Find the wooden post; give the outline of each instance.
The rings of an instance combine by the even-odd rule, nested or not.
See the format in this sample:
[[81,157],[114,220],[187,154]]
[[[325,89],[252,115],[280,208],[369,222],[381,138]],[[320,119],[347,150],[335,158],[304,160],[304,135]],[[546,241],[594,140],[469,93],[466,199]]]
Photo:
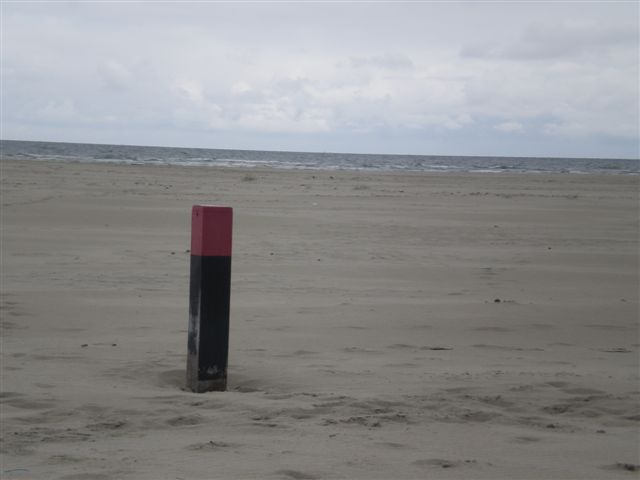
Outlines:
[[221,391],[226,390],[229,335],[230,292],[232,236],[232,208],[200,205],[193,205],[192,216],[188,344],[187,373],[187,387],[194,392]]

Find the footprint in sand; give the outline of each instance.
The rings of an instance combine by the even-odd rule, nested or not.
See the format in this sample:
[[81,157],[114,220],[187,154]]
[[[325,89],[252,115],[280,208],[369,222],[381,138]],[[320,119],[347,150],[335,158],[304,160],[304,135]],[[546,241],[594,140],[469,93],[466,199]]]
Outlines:
[[485,344],[474,344],[473,347],[481,349],[501,351],[545,351],[541,348],[529,348],[510,346],[497,345]]
[[343,352],[348,353],[355,353],[374,354],[378,354],[383,353],[377,350],[358,347],[347,347],[342,349]]
[[477,331],[495,332],[500,333],[512,332],[513,330],[509,328],[496,326],[484,326],[480,327],[477,327],[470,330]]
[[78,463],[83,462],[86,458],[65,454],[60,454],[58,455],[53,455],[49,457],[48,462],[49,464],[58,465],[65,465]]
[[62,480],[108,480],[114,477],[110,475],[101,473],[80,473],[78,474],[74,474],[66,475],[59,478]]
[[211,440],[211,441],[191,444],[184,448],[188,450],[197,451],[207,451],[207,452],[239,447],[240,445],[238,444],[220,441],[215,441]]
[[280,354],[274,356],[284,358],[296,357],[303,356],[315,355],[319,353],[318,352],[301,349],[300,349],[293,352]]
[[625,326],[618,325],[598,324],[590,324],[585,326],[596,329],[609,331],[613,330],[622,331],[626,331],[633,330],[633,328]]
[[426,467],[453,468],[463,466],[470,466],[478,462],[475,460],[452,460],[440,459],[437,458],[433,459],[417,460],[412,463],[417,466]]
[[565,387],[560,389],[565,393],[573,395],[605,395],[608,393],[606,391],[591,388],[587,388],[576,386],[571,386],[570,384],[566,384]]
[[602,468],[608,470],[614,470],[632,472],[640,472],[640,465],[632,463],[617,462],[616,464],[603,466]]
[[406,444],[394,442],[379,442],[376,444],[386,447],[397,449],[402,449],[411,448],[406,445]]
[[52,408],[57,405],[56,402],[52,401],[32,400],[27,398],[23,395],[16,392],[2,392],[2,396],[0,396],[1,404],[26,410],[40,410]]
[[186,379],[184,369],[174,369],[158,373],[156,385],[162,387],[166,386],[175,389],[179,389],[184,387]]
[[539,330],[551,330],[557,327],[553,326],[555,325],[540,323],[534,323],[527,325],[531,328]]
[[524,444],[529,444],[538,442],[542,440],[542,439],[538,437],[528,436],[517,436],[519,437],[515,437],[514,441],[517,443]]
[[387,348],[392,349],[416,349],[417,347],[413,345],[405,344],[401,343],[397,343],[397,344],[388,345]]
[[192,415],[184,415],[171,418],[165,421],[166,424],[172,426],[172,427],[189,426],[197,425],[205,422],[205,419],[199,415],[196,414]]
[[283,469],[275,472],[276,474],[288,479],[301,480],[313,480],[319,478],[318,476],[309,473],[303,472],[296,470],[287,469]]

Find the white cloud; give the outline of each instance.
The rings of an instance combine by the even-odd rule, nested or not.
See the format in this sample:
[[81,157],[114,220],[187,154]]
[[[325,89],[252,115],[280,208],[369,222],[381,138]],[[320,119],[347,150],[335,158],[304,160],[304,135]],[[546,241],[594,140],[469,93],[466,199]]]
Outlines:
[[252,91],[252,88],[249,82],[244,81],[240,80],[242,81],[235,82],[231,87],[231,93],[236,95],[240,95],[245,94]]
[[320,109],[300,109],[287,98],[283,97],[265,103],[248,105],[234,126],[251,130],[274,132],[324,132],[328,130],[328,125],[331,113]]
[[194,103],[199,104],[203,102],[204,98],[203,87],[198,81],[189,79],[178,79],[174,84],[175,88],[179,93],[180,95],[184,95],[187,99]]
[[81,115],[73,101],[67,98],[60,101],[50,101],[41,107],[37,107],[34,113],[34,117],[42,121],[62,122],[66,123],[83,120],[83,116]]
[[507,133],[517,132],[521,132],[524,130],[524,126],[521,122],[510,121],[509,122],[505,122],[495,125],[494,128],[499,131]]
[[350,65],[355,68],[372,67],[392,70],[403,69],[410,69],[414,67],[414,63],[407,55],[400,53],[384,53],[386,54],[381,54],[363,57],[351,57],[349,60]]

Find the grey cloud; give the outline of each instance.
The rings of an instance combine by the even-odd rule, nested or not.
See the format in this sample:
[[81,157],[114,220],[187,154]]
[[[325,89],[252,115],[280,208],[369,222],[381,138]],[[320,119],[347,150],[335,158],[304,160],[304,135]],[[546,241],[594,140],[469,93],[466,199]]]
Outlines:
[[128,89],[133,76],[126,67],[120,63],[112,60],[101,63],[99,70],[99,74],[102,80],[104,86],[107,90],[118,91],[122,91]]
[[637,26],[630,24],[624,25],[575,23],[567,22],[563,24],[546,24],[538,23],[527,27],[516,41],[507,44],[503,42],[499,44],[483,43],[472,45],[468,44],[460,50],[460,56],[467,58],[490,58],[526,61],[536,60],[559,59],[606,53],[613,48],[627,48],[637,50],[639,30]]
[[295,94],[296,93],[304,93],[305,88],[312,85],[312,81],[307,78],[297,77],[299,78],[286,78],[280,79],[275,82],[274,89],[281,93]]

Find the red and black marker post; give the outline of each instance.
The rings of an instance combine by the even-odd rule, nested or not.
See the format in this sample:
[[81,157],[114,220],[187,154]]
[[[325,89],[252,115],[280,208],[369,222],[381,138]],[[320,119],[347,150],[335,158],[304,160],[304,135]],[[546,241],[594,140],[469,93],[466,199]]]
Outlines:
[[188,343],[187,374],[187,387],[194,392],[219,391],[226,391],[229,336],[230,297],[232,235],[232,208],[200,205],[194,205],[192,209],[192,222]]

